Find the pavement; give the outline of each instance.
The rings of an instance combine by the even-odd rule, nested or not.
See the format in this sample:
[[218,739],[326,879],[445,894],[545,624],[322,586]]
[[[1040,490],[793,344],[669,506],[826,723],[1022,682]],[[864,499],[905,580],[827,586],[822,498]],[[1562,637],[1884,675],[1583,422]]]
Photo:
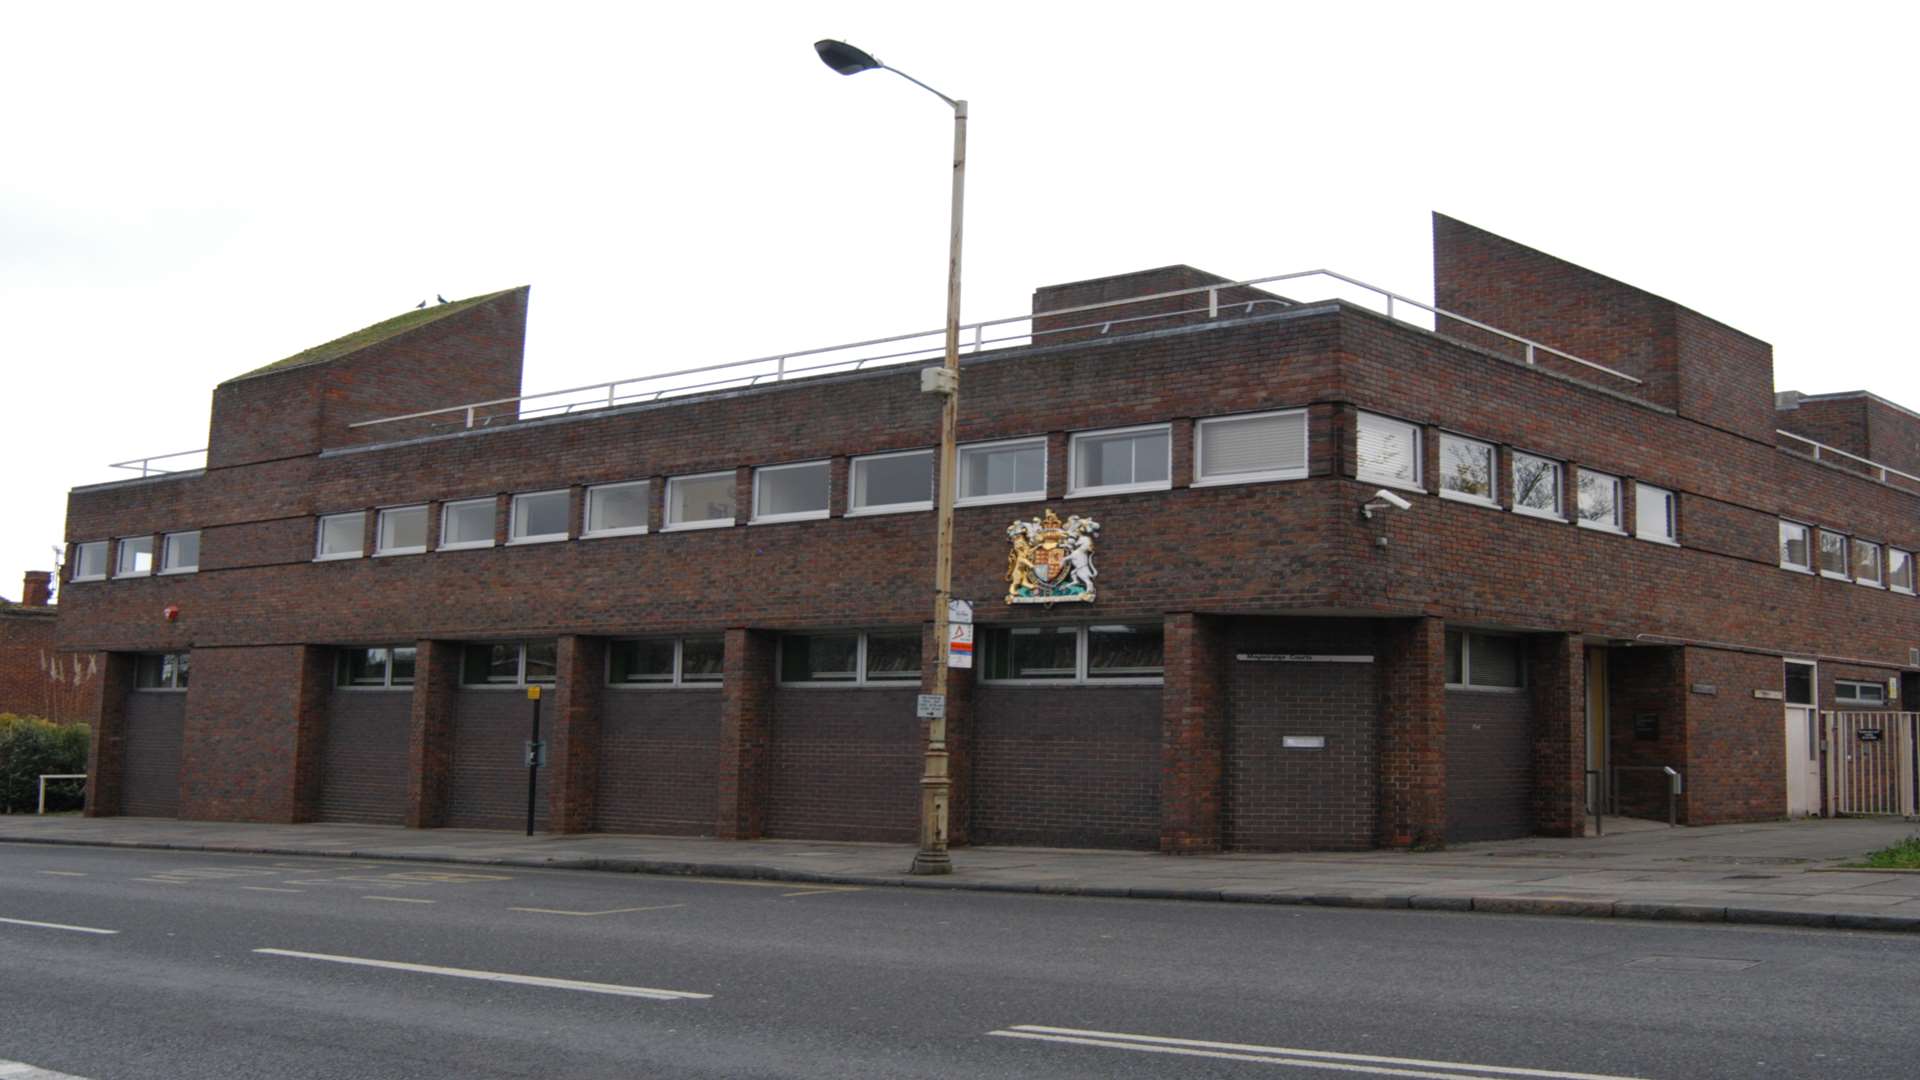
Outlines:
[[1620,918],[1920,932],[1920,872],[1853,870],[1839,865],[1920,832],[1920,823],[1894,818],[1787,821],[1691,828],[1609,817],[1605,837],[1524,839],[1457,845],[1440,852],[1375,851],[1171,856],[1142,852],[980,846],[953,849],[951,876],[910,876],[913,848],[895,844],[774,840],[742,841],[598,833],[524,836],[509,832],[338,824],[283,825],[181,821],[170,819],[0,815],[0,842],[405,860],[841,884],[1109,897]]

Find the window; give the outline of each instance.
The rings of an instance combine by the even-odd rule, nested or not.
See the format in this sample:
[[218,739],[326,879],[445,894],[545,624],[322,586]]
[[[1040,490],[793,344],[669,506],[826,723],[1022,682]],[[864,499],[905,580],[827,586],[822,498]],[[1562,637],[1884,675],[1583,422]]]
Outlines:
[[929,449],[854,458],[850,466],[851,492],[849,514],[929,510],[932,506],[934,455]]
[[1816,666],[1812,663],[1790,661],[1785,661],[1784,686],[1784,696],[1787,704],[1793,704],[1811,706],[1815,704],[1815,682]]
[[1672,491],[1646,484],[1635,482],[1635,533],[1639,538],[1650,541],[1677,545],[1676,496]]
[[1195,485],[1301,478],[1307,476],[1308,446],[1308,424],[1306,411],[1291,411],[1256,415],[1202,419],[1195,424]]
[[1076,434],[1070,438],[1070,495],[1168,489],[1170,485],[1170,426],[1158,426]]
[[1520,637],[1450,630],[1446,633],[1446,685],[1461,688],[1516,689],[1525,686]]
[[557,645],[554,640],[522,642],[480,643],[466,646],[463,654],[462,683],[469,686],[521,687],[531,684],[552,684],[556,681],[557,661]]
[[1624,534],[1623,511],[1621,503],[1621,480],[1617,477],[1581,468],[1577,470],[1577,524],[1583,527]]
[[1844,680],[1835,680],[1835,701],[1841,705],[1864,706],[1884,706],[1887,702],[1887,687],[1883,684],[1875,682]]
[[365,518],[364,511],[321,516],[319,520],[316,553],[316,560],[359,558],[364,554],[364,540]]
[[1915,573],[1912,553],[1899,549],[1889,548],[1888,553],[1888,565],[1887,584],[1893,591],[1912,594],[1915,590]]
[[121,538],[117,544],[118,551],[114,577],[148,576],[153,572],[153,538],[149,536]]
[[1029,439],[962,447],[958,450],[958,481],[956,505],[979,505],[1044,498],[1046,483],[1046,439]]
[[163,538],[162,545],[161,574],[194,572],[198,570],[200,539],[200,534],[198,530],[166,534]]
[[1881,546],[1877,543],[1855,539],[1852,544],[1852,573],[1856,583],[1880,588],[1883,584],[1881,560]]
[[724,641],[719,637],[625,640],[611,642],[609,649],[609,683],[619,686],[719,686],[722,680]]
[[1513,488],[1513,510],[1517,513],[1562,520],[1561,499],[1561,466],[1559,462],[1516,451],[1512,456]]
[[1367,413],[1359,413],[1356,435],[1356,475],[1359,480],[1422,491],[1421,431],[1416,425]]
[[183,690],[188,688],[190,667],[189,654],[184,653],[144,654],[137,658],[135,685],[137,689],[158,690]]
[[918,684],[921,667],[921,636],[917,630],[884,632],[788,635],[780,639],[780,681],[784,684],[855,685]]
[[1438,491],[1441,497],[1491,506],[1498,506],[1494,483],[1495,449],[1491,444],[1444,433],[1440,435]]
[[754,504],[751,520],[757,523],[827,518],[829,506],[829,464],[818,462],[761,467],[754,471]]
[[1039,626],[991,628],[984,631],[985,659],[983,674],[988,681],[1040,683],[1160,683],[1164,675],[1163,630],[1159,624],[1099,624],[1084,626]]
[[107,541],[92,541],[75,545],[74,564],[71,581],[103,580],[106,576]]
[[336,672],[336,685],[345,688],[381,689],[412,686],[414,680],[416,651],[413,646],[383,646],[339,650]]
[[495,543],[497,500],[491,497],[445,503],[442,508],[440,550],[489,547]]
[[510,507],[509,543],[516,544],[566,540],[570,513],[570,494],[566,489],[514,495]]
[[1821,529],[1819,533],[1819,569],[1822,576],[1844,579],[1849,578],[1849,563],[1846,536]]
[[422,553],[426,550],[427,507],[421,505],[380,510],[377,514],[375,556]]
[[650,485],[648,481],[631,482],[593,486],[586,489],[585,524],[584,537],[642,534],[647,531],[649,519]]
[[666,529],[673,530],[730,526],[734,523],[736,511],[736,478],[733,471],[669,478],[666,493]]
[[1779,525],[1780,545],[1780,565],[1785,568],[1809,573],[1813,571],[1810,543],[1811,539],[1809,526],[1782,520]]

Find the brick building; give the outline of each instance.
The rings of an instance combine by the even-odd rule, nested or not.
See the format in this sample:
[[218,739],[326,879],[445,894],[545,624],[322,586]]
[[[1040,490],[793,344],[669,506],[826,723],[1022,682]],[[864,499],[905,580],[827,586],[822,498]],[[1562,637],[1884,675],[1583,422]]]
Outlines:
[[85,718],[91,696],[90,684],[97,676],[99,659],[93,655],[61,653],[57,646],[55,621],[57,613],[51,594],[52,575],[45,571],[28,571],[23,578],[22,600],[17,604],[0,597],[0,714],[30,715],[68,724]]
[[[1687,779],[1681,813],[1694,824],[1773,818],[1810,808],[1807,707],[1911,700],[1920,634],[1913,553],[1920,548],[1920,418],[1868,395],[1775,396],[1769,346],[1681,306],[1456,221],[1435,216],[1435,327],[1342,301],[1305,301],[1178,266],[1037,290],[1030,341],[965,357],[953,589],[976,603],[978,662],[949,688],[955,842],[1081,845],[1181,851],[1349,848],[1578,831],[1607,769],[1669,765]],[[927,623],[934,542],[931,463],[939,405],[912,363],[739,369],[603,390],[595,408],[519,406],[524,288],[417,312],[217,387],[206,469],[74,490],[60,642],[101,659],[90,813],[515,828],[525,807],[526,684],[547,686],[539,816],[544,829],[911,841],[925,731],[913,699],[938,657]],[[1093,602],[1007,603],[1011,525],[1047,515],[1099,522]],[[1626,810],[1658,794],[1632,771],[1620,774]]]

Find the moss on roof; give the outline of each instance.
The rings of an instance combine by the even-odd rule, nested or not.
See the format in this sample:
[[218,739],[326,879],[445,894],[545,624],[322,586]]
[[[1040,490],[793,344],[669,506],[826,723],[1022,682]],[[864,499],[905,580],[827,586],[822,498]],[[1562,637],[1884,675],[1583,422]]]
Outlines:
[[345,356],[515,291],[509,289],[413,310],[361,329],[234,377],[230,381],[327,362]]

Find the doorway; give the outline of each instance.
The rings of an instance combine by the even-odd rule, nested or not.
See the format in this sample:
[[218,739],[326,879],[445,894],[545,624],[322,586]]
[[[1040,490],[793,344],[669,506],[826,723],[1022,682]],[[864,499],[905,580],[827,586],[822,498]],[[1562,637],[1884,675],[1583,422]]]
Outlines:
[[1784,748],[1786,779],[1786,812],[1789,817],[1804,817],[1818,813],[1821,788],[1819,772],[1819,733],[1815,695],[1817,684],[1817,668],[1813,662],[1785,661],[1785,701]]

